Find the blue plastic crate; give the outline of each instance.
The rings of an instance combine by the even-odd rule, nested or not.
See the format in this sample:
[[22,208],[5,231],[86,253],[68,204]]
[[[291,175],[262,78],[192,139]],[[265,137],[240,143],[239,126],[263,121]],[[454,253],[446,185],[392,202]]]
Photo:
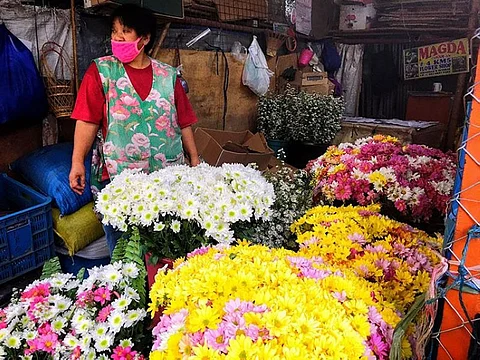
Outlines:
[[0,284],[41,266],[55,254],[51,210],[51,199],[20,183],[10,178],[5,174],[0,174],[0,211],[11,211],[8,215],[0,217]]

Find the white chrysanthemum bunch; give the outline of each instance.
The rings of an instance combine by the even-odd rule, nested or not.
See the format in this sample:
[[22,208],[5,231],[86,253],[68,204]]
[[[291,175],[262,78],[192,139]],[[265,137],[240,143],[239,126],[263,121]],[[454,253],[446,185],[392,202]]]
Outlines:
[[[269,218],[275,198],[273,186],[266,181],[258,170],[239,164],[225,164],[220,167],[213,167],[206,164],[202,164],[194,168],[183,165],[170,167],[148,174],[132,170],[126,170],[115,178],[98,196],[96,208],[103,216],[103,224],[109,224],[122,231],[126,231],[130,227],[151,228],[155,231],[161,231],[168,227],[175,233],[181,232],[181,221],[194,222],[205,230],[205,236],[210,237],[221,243],[231,243],[234,239],[232,224],[254,220],[264,220]],[[176,219],[165,223],[166,217]]]

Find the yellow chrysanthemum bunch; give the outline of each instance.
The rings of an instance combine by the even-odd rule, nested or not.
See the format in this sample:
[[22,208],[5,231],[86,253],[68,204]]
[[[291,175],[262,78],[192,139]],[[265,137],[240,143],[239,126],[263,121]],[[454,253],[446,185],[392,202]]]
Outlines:
[[306,257],[320,257],[326,262],[342,271],[352,271],[354,275],[367,280],[374,285],[376,299],[392,304],[401,313],[408,311],[417,296],[428,288],[432,269],[439,261],[439,254],[433,249],[438,249],[441,245],[441,239],[430,237],[426,233],[380,215],[378,206],[360,207],[347,206],[343,207],[320,206],[309,210],[305,216],[292,225],[291,230],[296,233],[301,247],[299,253]]
[[[158,273],[150,294],[151,302],[149,311],[153,314],[163,308],[161,320],[154,330],[155,342],[150,359],[336,359],[366,359],[373,353],[367,343],[371,333],[371,311],[375,302],[370,295],[371,290],[367,282],[352,276],[347,276],[317,259],[307,259],[294,252],[242,243],[238,246],[221,249],[205,249],[183,263],[178,263],[173,271]],[[386,318],[397,318],[392,307],[380,315]]]

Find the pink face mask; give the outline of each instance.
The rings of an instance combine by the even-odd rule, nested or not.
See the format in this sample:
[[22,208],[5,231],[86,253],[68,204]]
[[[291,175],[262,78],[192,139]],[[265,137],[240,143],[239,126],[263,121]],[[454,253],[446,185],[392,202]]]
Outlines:
[[126,42],[128,41],[117,41],[111,40],[112,50],[113,54],[117,59],[123,63],[129,63],[133,61],[140,53],[144,46],[143,44],[142,48],[138,49],[138,43],[143,39],[140,37],[135,41]]

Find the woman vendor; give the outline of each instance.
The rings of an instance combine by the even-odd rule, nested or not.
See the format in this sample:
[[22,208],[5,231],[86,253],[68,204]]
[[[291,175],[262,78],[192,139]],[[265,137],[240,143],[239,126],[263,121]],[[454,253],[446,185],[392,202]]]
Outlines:
[[[199,165],[199,158],[194,140],[192,126],[197,120],[180,81],[176,78],[176,69],[151,58],[147,54],[154,44],[156,32],[156,19],[150,11],[135,5],[127,4],[118,8],[112,15],[112,25],[111,42],[113,55],[96,59],[87,70],[79,90],[74,110],[71,117],[76,120],[72,166],[69,178],[70,186],[76,193],[81,194],[85,191],[85,172],[84,161],[93,147],[91,189],[94,195],[125,169],[141,169],[147,173],[167,166],[184,163],[184,150],[191,166]],[[104,226],[108,244],[111,254],[121,234],[109,226]]]

